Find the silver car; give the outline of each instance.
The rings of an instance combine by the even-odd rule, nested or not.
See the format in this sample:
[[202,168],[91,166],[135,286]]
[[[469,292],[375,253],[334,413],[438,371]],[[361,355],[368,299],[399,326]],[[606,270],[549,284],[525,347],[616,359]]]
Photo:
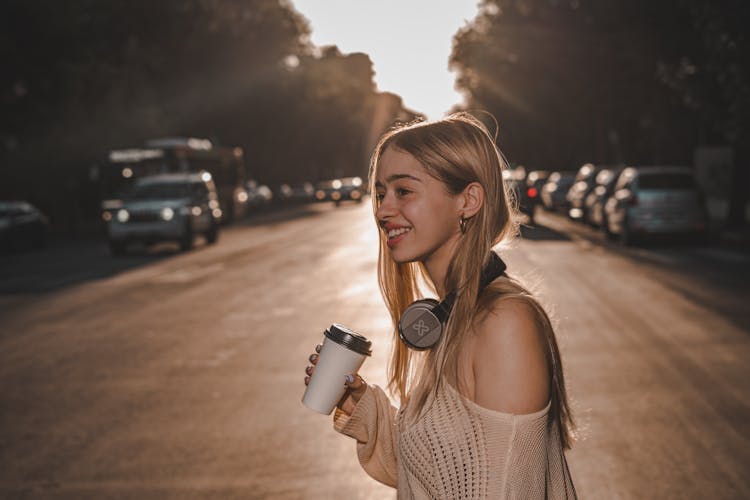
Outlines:
[[203,234],[208,244],[216,243],[219,233],[219,223],[222,215],[219,205],[217,193],[210,173],[206,172],[168,174],[139,178],[116,208],[112,206],[102,215],[108,224],[108,236],[110,248],[113,254],[123,254],[130,242],[152,243],[160,241],[177,241],[183,251],[193,247],[195,234]]
[[544,208],[551,211],[562,211],[567,212],[569,206],[566,197],[567,192],[574,182],[575,176],[575,172],[559,171],[551,173],[542,187],[541,192],[541,198]]
[[707,214],[703,198],[696,185],[692,169],[687,167],[652,166],[654,167],[629,167],[624,169],[617,179],[613,194],[605,203],[606,223],[605,231],[611,238],[618,235],[624,244],[629,244],[641,236],[663,234],[671,235],[682,234],[704,234],[707,229]]

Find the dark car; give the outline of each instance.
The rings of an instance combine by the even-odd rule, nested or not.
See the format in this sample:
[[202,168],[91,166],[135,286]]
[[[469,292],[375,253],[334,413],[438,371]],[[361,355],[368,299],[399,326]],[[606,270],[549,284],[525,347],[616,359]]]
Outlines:
[[531,206],[532,215],[535,211],[537,206],[542,205],[541,195],[541,191],[551,172],[543,170],[534,170],[529,172],[526,178],[526,195],[527,201]]
[[313,201],[315,189],[311,182],[301,182],[300,183],[288,184],[283,184],[279,186],[278,193],[278,200],[283,203],[305,203]]
[[575,177],[575,181],[569,189],[566,196],[569,206],[568,213],[569,217],[575,220],[586,220],[586,211],[585,200],[588,195],[596,186],[596,176],[603,169],[590,163],[587,163],[580,167]]
[[365,187],[360,177],[345,177],[337,179],[322,181],[317,184],[315,191],[315,199],[318,201],[333,201],[337,207],[342,201],[351,200],[360,203],[365,193]]
[[0,206],[0,249],[7,250],[23,250],[33,248],[40,248],[46,245],[49,226],[49,222],[46,216],[30,203],[23,201],[1,201]]
[[567,193],[575,178],[575,173],[566,171],[556,171],[551,173],[542,188],[541,197],[544,208],[551,211],[567,211],[568,207],[568,202],[566,198]]
[[247,207],[250,212],[255,211],[262,210],[268,207],[272,203],[274,196],[272,190],[267,185],[259,184],[256,180],[252,179],[245,184],[246,197],[247,195],[246,202]]
[[608,198],[612,195],[617,178],[622,170],[622,168],[604,168],[596,175],[596,184],[593,190],[587,196],[585,200],[585,207],[586,221],[591,225],[595,227],[604,227],[606,224],[606,215],[604,211],[604,206]]
[[619,235],[623,244],[631,244],[637,238],[647,235],[690,235],[700,237],[705,236],[707,229],[707,212],[703,196],[697,186],[691,167],[651,166],[649,167],[626,167],[618,177],[613,194],[607,201],[605,206],[606,218],[605,232],[610,236]]
[[215,186],[210,173],[204,171],[196,173],[176,173],[142,177],[136,180],[124,197],[118,209],[104,212],[103,217],[107,223],[109,244],[112,255],[119,255],[125,253],[130,242],[141,242],[147,244],[163,241],[177,241],[183,251],[193,248],[195,234],[202,234],[209,245],[215,243],[219,235],[219,225],[222,215]]
[[538,194],[534,188],[527,187],[527,178],[525,169],[520,167],[510,170],[504,170],[503,177],[507,187],[516,201],[520,212],[528,217],[528,224],[534,224],[534,213],[538,198]]

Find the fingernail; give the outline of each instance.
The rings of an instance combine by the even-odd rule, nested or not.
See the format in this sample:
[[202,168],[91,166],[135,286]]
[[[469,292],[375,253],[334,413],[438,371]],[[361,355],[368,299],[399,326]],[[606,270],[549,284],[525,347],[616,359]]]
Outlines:
[[320,345],[316,345],[315,350],[318,354],[320,351],[322,346]]
[[312,366],[307,366],[305,370],[308,375],[310,375],[312,368]]
[[311,354],[309,358],[310,362],[314,362],[317,357],[317,354]]
[[348,384],[352,384],[354,381],[354,376],[350,374],[345,376],[346,382]]

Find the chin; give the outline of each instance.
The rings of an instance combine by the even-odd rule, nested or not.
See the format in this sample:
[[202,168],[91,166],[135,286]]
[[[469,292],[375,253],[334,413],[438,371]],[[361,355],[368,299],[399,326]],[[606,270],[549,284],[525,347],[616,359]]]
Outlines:
[[389,249],[389,253],[393,261],[399,264],[403,264],[413,262],[422,262],[426,260],[427,256],[422,253],[409,250],[405,248],[396,248],[394,249]]

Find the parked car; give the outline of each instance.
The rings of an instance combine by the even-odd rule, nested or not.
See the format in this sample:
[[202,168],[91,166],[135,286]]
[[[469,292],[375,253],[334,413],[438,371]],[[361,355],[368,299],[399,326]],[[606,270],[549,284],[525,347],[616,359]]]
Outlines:
[[245,190],[247,194],[247,198],[246,203],[249,211],[259,210],[267,207],[273,202],[273,191],[266,185],[260,184],[255,180],[251,180],[246,183]]
[[622,168],[604,168],[596,175],[596,185],[592,191],[588,194],[585,200],[585,208],[586,220],[591,226],[604,228],[606,219],[604,208],[606,201],[613,193],[615,184]]
[[[541,191],[549,176],[550,172],[543,170],[535,170],[528,173],[526,177],[526,190],[528,202],[531,206],[532,215],[536,211],[536,207],[542,204],[541,195]],[[533,215],[532,217],[532,223],[533,221]]]
[[570,187],[566,195],[569,206],[568,210],[568,214],[571,219],[578,220],[586,220],[586,213],[585,200],[588,195],[596,186],[596,177],[603,167],[598,167],[591,163],[587,163],[580,167],[576,174],[574,183]]
[[365,187],[360,177],[345,177],[337,179],[322,181],[317,184],[315,191],[315,199],[318,201],[333,201],[337,207],[342,201],[351,200],[360,203],[365,193]]
[[25,201],[0,201],[0,250],[24,250],[34,248],[40,248],[46,245],[49,228],[49,222],[46,216],[36,207]]
[[575,173],[567,171],[555,171],[550,174],[546,182],[543,186],[541,192],[541,197],[544,208],[551,211],[567,211],[568,206],[568,202],[566,198],[567,193],[575,178]]
[[612,237],[618,235],[623,244],[630,244],[643,235],[670,235],[685,234],[704,235],[707,229],[707,213],[703,197],[696,185],[692,169],[688,167],[650,166],[651,167],[626,167],[618,177],[613,194],[605,203],[606,221],[605,232]]
[[102,215],[108,224],[108,236],[110,249],[115,255],[124,253],[131,242],[154,243],[160,241],[177,241],[183,251],[193,247],[195,234],[203,234],[208,244],[216,243],[219,235],[219,226],[222,216],[214,183],[209,172],[165,174],[139,178],[123,198],[119,208],[111,207]]
[[314,200],[314,186],[309,182],[301,182],[299,183],[291,184],[285,183],[280,186],[278,192],[278,198],[281,203],[306,203]]
[[524,167],[518,167],[514,169],[503,171],[503,177],[509,191],[511,191],[517,202],[519,211],[528,217],[528,223],[533,225],[534,221],[535,208],[537,204],[538,196],[538,191],[533,187],[527,186],[527,176]]

